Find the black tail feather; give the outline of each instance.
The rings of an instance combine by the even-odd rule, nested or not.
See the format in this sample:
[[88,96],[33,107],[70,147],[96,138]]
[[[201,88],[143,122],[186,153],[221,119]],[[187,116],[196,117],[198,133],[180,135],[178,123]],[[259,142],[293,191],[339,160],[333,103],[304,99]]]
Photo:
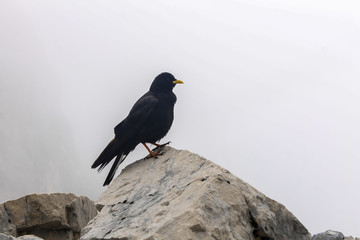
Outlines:
[[119,166],[125,159],[128,153],[124,153],[123,147],[124,147],[120,140],[116,138],[112,139],[109,143],[92,165],[91,167],[93,168],[97,168],[98,167],[99,172],[112,161],[112,160],[115,156],[116,158],[105,181],[103,185],[104,186],[108,185],[112,180]]
[[109,185],[113,178],[119,166],[125,159],[127,155],[126,156],[123,152],[123,154],[117,156],[115,160],[107,177],[103,185],[104,186]]
[[91,167],[91,168],[95,168],[99,167],[98,171],[100,172],[108,163],[110,163],[113,158],[117,155],[121,155],[121,143],[115,138],[112,140],[111,140],[104,150],[103,150],[99,156],[95,161]]

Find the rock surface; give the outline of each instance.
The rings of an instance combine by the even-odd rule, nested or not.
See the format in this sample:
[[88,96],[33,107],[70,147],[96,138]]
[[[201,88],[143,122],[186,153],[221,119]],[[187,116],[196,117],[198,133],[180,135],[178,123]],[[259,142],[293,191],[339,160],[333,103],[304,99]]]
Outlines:
[[[81,230],[97,213],[96,207],[92,201],[86,197],[78,197],[73,194],[53,193],[55,194],[34,194],[0,204],[0,232],[17,237],[18,236],[32,234],[48,240],[68,240],[79,239]],[[18,239],[32,239],[24,237]]]
[[101,196],[97,203],[98,209],[102,210],[85,228],[82,232],[81,240],[97,240],[102,239],[131,240],[140,239],[149,240],[172,239],[218,239],[265,240],[269,239],[280,240],[309,240],[311,236],[305,227],[282,205],[264,195],[226,170],[198,155],[185,151],[179,151],[166,146],[165,154],[157,159],[140,160],[126,167]]

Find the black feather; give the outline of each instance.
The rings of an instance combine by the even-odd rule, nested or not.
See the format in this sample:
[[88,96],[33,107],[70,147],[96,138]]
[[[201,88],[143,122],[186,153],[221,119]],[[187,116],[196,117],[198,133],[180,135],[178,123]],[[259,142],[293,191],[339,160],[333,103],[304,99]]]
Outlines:
[[91,168],[98,168],[99,172],[116,157],[112,167],[104,183],[104,186],[109,184],[113,178],[118,167],[125,159],[128,154],[140,143],[155,143],[165,136],[171,127],[173,120],[173,113],[174,105],[176,101],[176,97],[172,90],[177,83],[182,83],[181,81],[177,81],[173,75],[169,73],[162,73],[154,79],[149,91],[142,96],[133,106],[128,116],[114,128],[115,137],[105,148],[93,164]]

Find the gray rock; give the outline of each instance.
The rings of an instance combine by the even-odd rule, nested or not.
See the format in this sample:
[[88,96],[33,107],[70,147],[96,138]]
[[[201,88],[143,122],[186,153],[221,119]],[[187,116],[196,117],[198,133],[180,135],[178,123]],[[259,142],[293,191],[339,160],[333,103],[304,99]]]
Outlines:
[[0,232],[15,236],[19,236],[31,234],[41,237],[48,240],[66,240],[79,239],[81,230],[92,218],[96,216],[97,212],[96,208],[93,202],[86,197],[78,197],[73,194],[53,193],[55,194],[33,194],[14,200],[0,204]]
[[[16,236],[16,226],[13,224],[12,224],[10,219],[7,213],[5,208],[5,204],[0,204],[0,233],[6,233],[10,235]],[[1,240],[1,237],[0,239]]]
[[329,230],[325,231],[325,232],[314,235],[311,240],[342,240],[344,239],[344,235],[340,232]]
[[0,240],[15,240],[18,238],[13,237],[13,236],[2,233],[0,233]]
[[347,237],[345,237],[344,240],[360,240],[360,238],[355,237],[357,238],[355,238],[351,236]]
[[23,235],[25,236],[21,236],[16,239],[20,240],[43,240],[43,239],[33,235]]
[[316,235],[312,236],[311,240],[360,240],[360,238],[346,237],[340,232],[335,231],[331,230],[328,230],[322,233],[314,234]]
[[171,239],[230,239],[253,240],[269,239],[282,240],[310,240],[310,235],[306,228],[282,205],[264,195],[226,170],[198,155],[185,151],[179,151],[166,146],[165,154],[157,159],[140,160],[126,167],[101,196],[96,205],[102,206],[101,211],[85,228],[82,232],[81,240],[117,239],[128,240],[143,239],[148,240]]
[[25,235],[17,238],[10,235],[5,235],[7,234],[0,233],[0,240],[43,240],[43,239],[33,235]]
[[312,236],[311,240],[360,240],[360,238],[354,238],[350,236],[351,237],[344,237],[344,235],[340,232],[335,231],[331,230],[328,230],[322,233],[316,234],[313,236]]

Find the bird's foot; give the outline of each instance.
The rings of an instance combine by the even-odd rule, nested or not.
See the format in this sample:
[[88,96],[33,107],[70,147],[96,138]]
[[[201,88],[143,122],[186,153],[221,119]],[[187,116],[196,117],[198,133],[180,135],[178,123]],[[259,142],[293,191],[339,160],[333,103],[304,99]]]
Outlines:
[[172,142],[170,141],[163,144],[159,144],[153,143],[150,144],[157,146],[153,149],[152,148],[153,153],[154,151],[156,152],[160,152],[165,146],[170,144]]
[[149,155],[146,156],[145,159],[154,158],[159,158],[157,157],[164,154],[164,152],[162,152],[162,151],[166,145],[170,144],[171,143],[169,140],[169,142],[162,144],[150,143],[156,146],[155,148],[150,151],[148,147],[147,147],[145,143],[142,144],[147,148],[148,152],[149,150]]

